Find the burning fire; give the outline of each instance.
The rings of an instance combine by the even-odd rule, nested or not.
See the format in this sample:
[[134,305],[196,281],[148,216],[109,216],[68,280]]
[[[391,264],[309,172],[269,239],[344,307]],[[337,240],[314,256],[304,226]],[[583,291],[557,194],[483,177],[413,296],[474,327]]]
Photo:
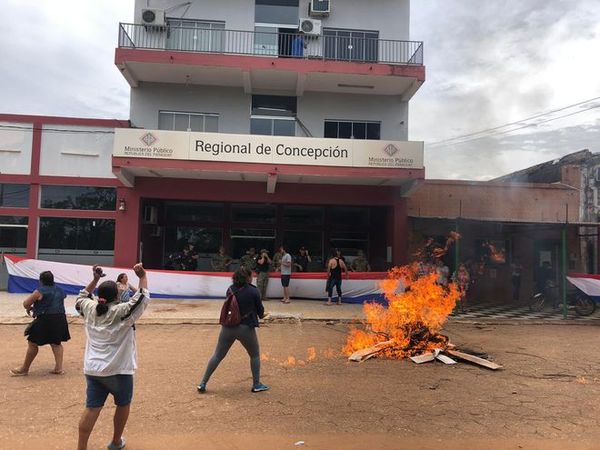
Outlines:
[[356,351],[368,348],[378,344],[387,343],[379,355],[390,358],[402,358],[419,354],[439,348],[445,348],[448,338],[438,333],[454,308],[460,294],[457,286],[451,282],[447,288],[437,284],[438,275],[434,272],[419,276],[417,263],[409,266],[395,267],[389,272],[388,278],[380,284],[387,302],[387,307],[374,303],[365,303],[364,310],[366,317],[365,330],[352,329],[343,350],[345,354],[350,355]]

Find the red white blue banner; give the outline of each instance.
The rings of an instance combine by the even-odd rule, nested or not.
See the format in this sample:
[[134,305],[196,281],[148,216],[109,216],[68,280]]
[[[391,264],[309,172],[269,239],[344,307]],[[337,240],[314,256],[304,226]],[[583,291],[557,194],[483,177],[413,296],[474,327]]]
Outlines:
[[[91,267],[87,265],[72,264],[23,258],[11,255],[4,255],[9,275],[8,291],[12,293],[30,293],[38,287],[39,274],[44,271],[52,271],[56,284],[63,288],[67,294],[76,294],[90,282],[92,274]],[[152,296],[156,298],[178,298],[223,299],[226,291],[231,283],[231,273],[211,272],[189,272],[158,270],[148,270],[149,288]],[[349,279],[344,279],[342,284],[343,300],[349,303],[362,303],[366,301],[383,301],[383,294],[378,284],[386,278],[387,272],[370,272],[368,273],[351,273]],[[292,298],[321,300],[325,299],[326,273],[293,273],[290,284],[290,294]],[[131,284],[135,286],[137,278],[132,269],[127,269],[112,267],[102,267],[107,276],[103,280],[116,280],[119,273],[126,273]],[[281,298],[283,294],[279,273],[271,273],[267,293],[268,298]]]
[[567,280],[580,290],[590,297],[596,301],[600,301],[600,275],[586,274],[578,274],[574,273],[567,276]]

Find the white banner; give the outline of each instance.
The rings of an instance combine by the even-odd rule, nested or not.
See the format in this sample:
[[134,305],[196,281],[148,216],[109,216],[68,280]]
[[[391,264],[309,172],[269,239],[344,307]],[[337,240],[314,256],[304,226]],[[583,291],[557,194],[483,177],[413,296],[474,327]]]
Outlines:
[[315,138],[188,132],[136,129],[115,129],[113,156],[135,158],[174,159],[228,162],[355,167],[423,169],[423,142]]
[[[31,292],[38,287],[39,273],[49,270],[53,272],[55,281],[59,285],[69,294],[76,294],[90,282],[92,274],[91,266],[30,259],[11,255],[4,255],[9,275],[9,292],[16,293]],[[149,290],[153,296],[172,298],[224,299],[225,292],[231,283],[231,273],[186,272],[159,270],[148,270]],[[344,302],[361,303],[365,301],[381,301],[383,296],[378,284],[385,278],[386,273],[351,273],[351,279],[344,279],[342,285]],[[292,298],[315,299],[325,299],[326,273],[303,273],[291,275],[290,289]],[[272,273],[268,285],[267,296],[271,298],[281,298],[283,294],[279,273]],[[131,284],[135,285],[136,277],[133,270],[110,267],[103,267],[106,276],[103,280],[115,280],[122,271],[127,274]]]

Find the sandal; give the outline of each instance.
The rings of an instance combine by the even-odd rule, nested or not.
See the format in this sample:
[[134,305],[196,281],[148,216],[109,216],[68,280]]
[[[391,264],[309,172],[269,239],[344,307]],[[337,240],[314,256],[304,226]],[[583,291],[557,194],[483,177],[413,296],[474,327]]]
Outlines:
[[107,445],[107,449],[110,450],[120,450],[126,447],[126,443],[124,438],[121,438],[121,441],[119,445],[115,445],[112,441]]
[[57,371],[53,370],[49,372],[50,374],[57,375],[64,375],[65,373],[65,371],[63,370]]
[[24,372],[18,369],[11,369],[9,370],[10,376],[14,377],[27,376],[28,374],[28,372]]

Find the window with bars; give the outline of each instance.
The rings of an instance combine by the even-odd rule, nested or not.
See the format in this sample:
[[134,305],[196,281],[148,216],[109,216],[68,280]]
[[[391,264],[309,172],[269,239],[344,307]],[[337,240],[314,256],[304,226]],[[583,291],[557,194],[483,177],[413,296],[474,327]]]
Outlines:
[[326,120],[324,126],[324,137],[327,138],[354,139],[362,139],[377,140],[381,139],[381,122],[359,121],[348,121]]
[[212,113],[197,113],[170,111],[159,111],[159,119],[158,128],[161,130],[186,131],[211,132],[218,132],[218,127],[219,115]]

